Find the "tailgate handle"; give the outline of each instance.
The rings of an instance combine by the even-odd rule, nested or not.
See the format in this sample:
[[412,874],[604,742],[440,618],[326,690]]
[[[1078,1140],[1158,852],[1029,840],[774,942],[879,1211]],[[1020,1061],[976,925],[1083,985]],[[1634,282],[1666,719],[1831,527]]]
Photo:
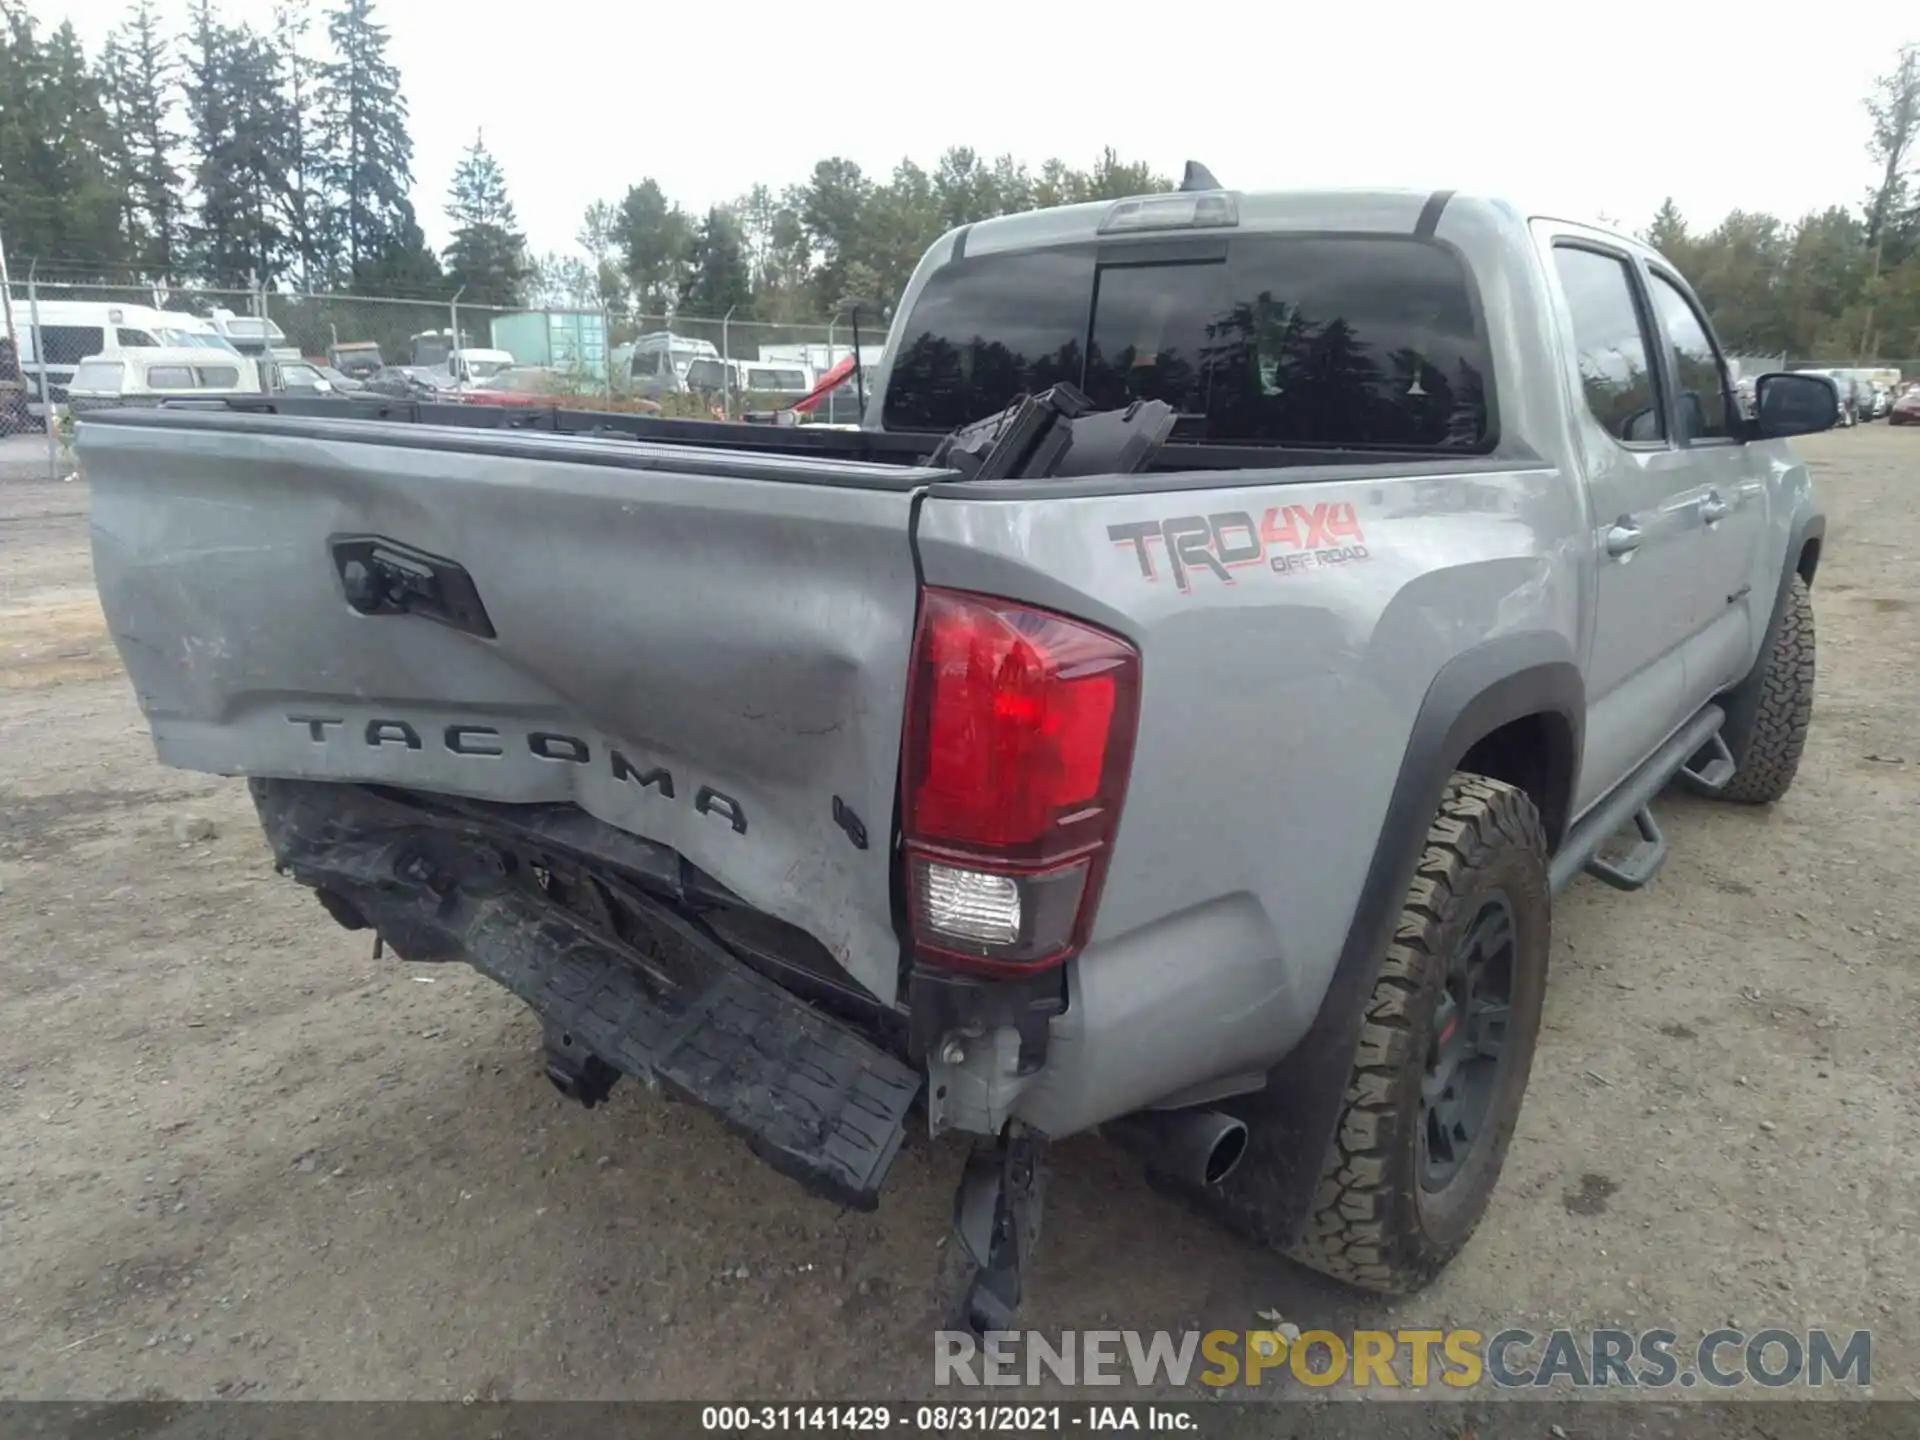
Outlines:
[[333,562],[349,606],[362,615],[414,615],[490,640],[497,635],[469,573],[459,563],[380,536],[334,537],[329,543]]

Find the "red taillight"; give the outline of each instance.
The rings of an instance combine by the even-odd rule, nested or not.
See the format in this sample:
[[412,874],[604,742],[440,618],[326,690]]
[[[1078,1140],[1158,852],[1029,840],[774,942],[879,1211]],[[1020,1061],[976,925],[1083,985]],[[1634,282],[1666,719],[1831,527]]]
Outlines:
[[1065,960],[1085,942],[1129,773],[1139,694],[1139,655],[1125,640],[1081,622],[1004,600],[940,590],[924,591],[910,677],[904,753],[903,827],[915,948],[933,958],[995,971],[1021,971]]

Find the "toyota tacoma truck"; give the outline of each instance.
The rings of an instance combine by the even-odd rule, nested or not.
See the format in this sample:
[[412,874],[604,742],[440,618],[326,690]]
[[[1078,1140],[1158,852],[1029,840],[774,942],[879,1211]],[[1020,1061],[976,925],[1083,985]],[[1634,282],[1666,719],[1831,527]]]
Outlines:
[[1809,722],[1822,509],[1785,439],[1835,423],[1833,387],[1808,376],[1763,375],[1749,416],[1697,297],[1668,261],[1638,241],[1461,193],[1242,193],[1193,168],[1178,192],[1017,214],[956,229],[930,247],[901,298],[857,431],[383,401],[251,399],[88,414],[80,429],[99,593],[162,763],[247,779],[279,867],[341,923],[408,962],[464,961],[525,999],[541,1020],[545,1071],[565,1095],[593,1106],[623,1074],[704,1104],[778,1171],[847,1206],[872,1206],[909,1125],[972,1136],[936,1290],[967,1325],[1005,1325],[1038,1233],[1045,1143],[1096,1128],[1140,1155],[1152,1179],[1243,1234],[1360,1288],[1413,1290],[1459,1253],[1484,1212],[1516,1123],[1540,1027],[1553,895],[1583,871],[1629,891],[1649,881],[1667,846],[1650,806],[1668,783],[1761,805],[1789,789]]

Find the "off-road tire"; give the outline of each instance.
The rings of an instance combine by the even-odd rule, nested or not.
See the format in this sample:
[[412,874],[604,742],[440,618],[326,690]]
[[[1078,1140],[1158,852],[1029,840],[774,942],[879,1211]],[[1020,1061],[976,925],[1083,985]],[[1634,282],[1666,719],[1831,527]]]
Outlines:
[[[1406,1293],[1424,1287],[1462,1249],[1485,1212],[1515,1127],[1538,1034],[1548,961],[1551,905],[1547,848],[1538,812],[1526,794],[1499,781],[1457,772],[1448,783],[1366,1009],[1336,1131],[1303,1232],[1287,1253],[1304,1264],[1351,1285],[1381,1293]],[[1515,932],[1506,1052],[1480,1140],[1449,1184],[1429,1199],[1418,1178],[1421,1085],[1450,957],[1480,910],[1481,898],[1504,890],[1512,910]]]
[[1791,581],[1778,628],[1760,680],[1760,698],[1751,734],[1731,779],[1716,797],[1744,804],[1768,804],[1783,798],[1794,781],[1809,729],[1815,682],[1815,625],[1809,585],[1797,575]]

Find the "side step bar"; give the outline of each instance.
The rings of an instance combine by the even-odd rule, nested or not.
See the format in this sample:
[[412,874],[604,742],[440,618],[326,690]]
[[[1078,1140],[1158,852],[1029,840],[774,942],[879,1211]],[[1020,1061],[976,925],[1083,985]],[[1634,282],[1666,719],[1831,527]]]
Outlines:
[[[1657,750],[1632,776],[1574,826],[1550,865],[1550,887],[1557,894],[1584,871],[1618,889],[1636,890],[1651,880],[1666,856],[1667,843],[1649,809],[1652,799],[1705,748],[1717,742],[1726,715],[1718,705],[1709,705]],[[1642,837],[1633,850],[1618,863],[1597,858],[1602,846],[1631,821]],[[1732,759],[1721,742],[1717,753],[1696,772],[1703,778],[1713,776],[1721,786],[1733,773],[1717,774],[1722,757],[1730,768]]]

